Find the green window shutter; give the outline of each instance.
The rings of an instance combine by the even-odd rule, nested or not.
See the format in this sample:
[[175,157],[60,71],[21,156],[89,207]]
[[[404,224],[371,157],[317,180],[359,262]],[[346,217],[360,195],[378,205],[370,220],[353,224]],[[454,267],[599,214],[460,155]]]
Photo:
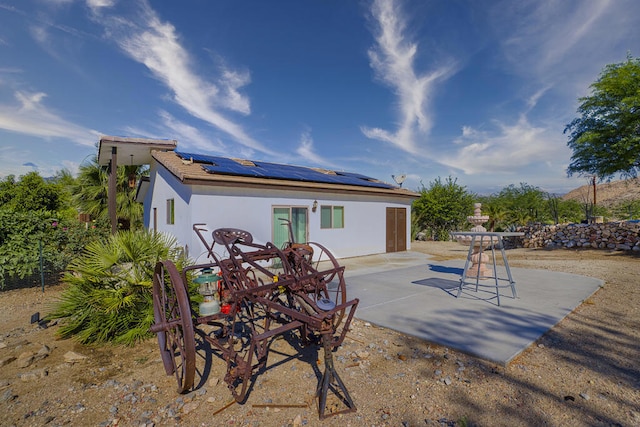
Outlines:
[[342,206],[334,206],[333,209],[333,228],[344,228],[344,207]]
[[321,206],[321,228],[331,228],[332,226],[332,207],[330,206]]

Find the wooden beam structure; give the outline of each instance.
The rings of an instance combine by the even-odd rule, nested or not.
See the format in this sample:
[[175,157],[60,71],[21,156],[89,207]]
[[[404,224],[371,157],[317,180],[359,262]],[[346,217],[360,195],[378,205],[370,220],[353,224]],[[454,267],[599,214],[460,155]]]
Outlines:
[[117,233],[117,207],[116,203],[117,183],[117,147],[113,146],[111,150],[111,157],[109,165],[109,172],[108,191],[107,195],[108,199],[108,210],[112,234]]

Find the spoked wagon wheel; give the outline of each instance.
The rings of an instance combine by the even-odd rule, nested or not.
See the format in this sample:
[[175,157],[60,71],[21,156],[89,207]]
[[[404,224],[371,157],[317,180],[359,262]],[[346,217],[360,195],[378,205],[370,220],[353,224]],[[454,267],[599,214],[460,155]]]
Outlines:
[[167,375],[175,374],[177,380],[179,393],[184,393],[193,387],[196,367],[195,354],[195,338],[194,329],[187,290],[175,265],[170,261],[156,263],[153,280],[153,304],[155,325],[150,329],[157,334],[158,342],[162,359]]
[[[316,301],[323,299],[327,299],[333,302],[337,306],[347,302],[346,285],[343,275],[343,270],[340,270],[340,265],[334,256],[326,247],[314,242],[310,242],[307,244],[314,249],[314,257],[313,268],[318,271],[322,271],[333,270],[323,276],[314,292]],[[334,329],[337,329],[344,317],[346,309],[341,309],[334,316],[333,323]]]

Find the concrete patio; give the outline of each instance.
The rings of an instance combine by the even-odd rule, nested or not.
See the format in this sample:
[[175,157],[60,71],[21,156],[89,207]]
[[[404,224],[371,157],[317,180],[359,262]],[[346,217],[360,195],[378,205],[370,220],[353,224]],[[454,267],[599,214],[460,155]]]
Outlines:
[[[464,267],[464,259],[447,261],[430,261],[428,255],[414,252],[395,253],[340,260],[341,264],[346,266],[347,298],[360,298],[356,315],[359,319],[473,355],[483,359],[505,365],[565,317],[605,283],[599,279],[544,270],[532,270],[511,267],[518,297],[514,299],[508,287],[501,289],[500,306],[497,305],[495,287],[482,287],[476,292],[474,287],[465,287],[460,297],[456,297],[460,278]],[[498,266],[499,271],[505,272],[504,267]]]

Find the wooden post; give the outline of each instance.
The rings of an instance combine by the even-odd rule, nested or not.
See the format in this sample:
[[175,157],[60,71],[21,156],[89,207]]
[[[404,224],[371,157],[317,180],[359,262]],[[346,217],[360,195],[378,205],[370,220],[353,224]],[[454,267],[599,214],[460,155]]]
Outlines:
[[117,171],[117,147],[113,146],[111,155],[109,175],[108,190],[107,197],[108,195],[108,211],[111,224],[111,231],[114,235],[117,231],[117,218],[116,205]]

